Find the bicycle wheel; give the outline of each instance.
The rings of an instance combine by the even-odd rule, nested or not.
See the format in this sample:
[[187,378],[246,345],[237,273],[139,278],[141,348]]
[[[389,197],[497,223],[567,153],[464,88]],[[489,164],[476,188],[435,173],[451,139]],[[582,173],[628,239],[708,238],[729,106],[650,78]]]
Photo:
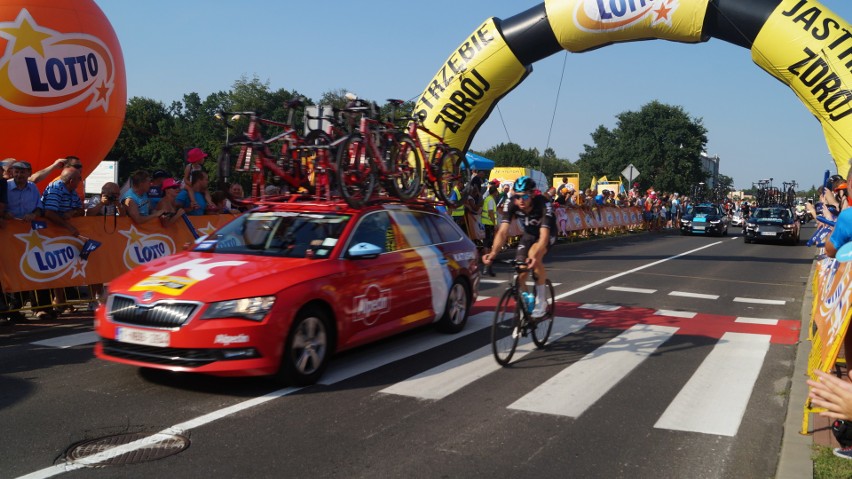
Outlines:
[[406,133],[398,133],[389,147],[388,156],[388,166],[392,174],[391,188],[396,196],[403,200],[409,200],[418,196],[421,188],[422,162],[420,152],[412,138]]
[[371,196],[375,187],[376,177],[372,157],[361,136],[356,134],[348,137],[338,148],[336,166],[337,184],[344,199],[352,208],[361,208]]
[[435,173],[436,179],[436,183],[435,187],[437,196],[444,201],[447,206],[452,207],[458,207],[462,202],[462,198],[457,197],[453,200],[453,189],[455,185],[461,193],[471,180],[471,171],[467,160],[460,150],[450,147],[439,145],[433,152],[431,163]]
[[545,286],[545,293],[547,304],[545,316],[537,321],[532,329],[532,339],[537,348],[541,349],[545,346],[551,333],[554,321],[555,301],[555,295],[551,280],[547,279]]
[[335,173],[336,150],[333,150],[330,146],[332,142],[331,136],[320,130],[311,130],[304,138],[304,145],[308,147],[325,147],[325,149],[308,149],[305,155],[307,161],[312,162],[311,169],[313,175],[310,184],[314,188],[317,198],[326,195],[331,196],[337,194],[337,179]]
[[516,349],[521,334],[520,327],[520,318],[521,312],[517,297],[510,288],[504,292],[499,302],[494,315],[491,334],[492,348],[493,353],[496,360],[500,365],[504,366],[508,365]]

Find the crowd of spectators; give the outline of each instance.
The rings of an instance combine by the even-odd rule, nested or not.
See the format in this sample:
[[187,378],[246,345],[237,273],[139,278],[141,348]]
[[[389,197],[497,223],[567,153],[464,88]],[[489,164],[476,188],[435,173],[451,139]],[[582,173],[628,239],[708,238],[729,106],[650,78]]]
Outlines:
[[[61,157],[44,169],[34,172],[30,163],[9,158],[1,162],[4,181],[0,181],[0,229],[9,221],[30,222],[34,230],[52,225],[68,231],[72,236],[84,239],[71,218],[82,216],[103,216],[108,230],[107,217],[127,216],[134,224],[142,224],[159,219],[163,226],[171,225],[185,213],[189,215],[220,214],[238,214],[244,210],[240,203],[243,196],[242,186],[238,182],[228,186],[226,191],[210,193],[208,177],[201,164],[208,155],[196,147],[189,151],[183,181],[176,180],[165,170],[148,171],[140,170],[132,173],[123,188],[112,181],[102,185],[100,194],[87,199],[82,196],[83,162],[76,156]],[[54,316],[70,309],[67,305],[65,288],[34,292],[29,299],[38,317]],[[21,308],[8,295],[0,294],[0,311]],[[92,294],[97,295],[102,289],[102,285],[91,285]],[[47,182],[42,191],[38,186],[38,182]]]

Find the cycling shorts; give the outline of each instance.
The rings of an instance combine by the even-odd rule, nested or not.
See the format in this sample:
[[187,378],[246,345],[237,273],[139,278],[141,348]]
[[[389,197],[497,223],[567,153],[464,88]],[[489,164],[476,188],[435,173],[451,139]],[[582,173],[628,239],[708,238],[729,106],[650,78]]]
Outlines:
[[[524,232],[521,236],[517,246],[515,261],[526,261],[530,247],[539,241],[539,236],[534,235]],[[549,240],[546,245],[545,254],[546,254],[550,246],[555,243],[556,239],[554,235],[548,233],[549,237]],[[544,234],[544,230],[550,232],[550,228],[542,228],[540,234]]]

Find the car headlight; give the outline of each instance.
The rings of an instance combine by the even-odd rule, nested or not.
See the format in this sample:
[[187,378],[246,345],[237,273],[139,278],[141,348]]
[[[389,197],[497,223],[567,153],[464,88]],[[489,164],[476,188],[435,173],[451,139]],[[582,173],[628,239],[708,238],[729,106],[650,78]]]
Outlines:
[[786,230],[790,230],[794,228],[794,225],[792,224],[786,224],[782,227]]
[[682,221],[681,219],[681,224],[684,226],[691,226],[691,221],[689,220],[683,219]]
[[716,225],[721,223],[721,220],[710,220],[710,223]]
[[273,307],[275,300],[275,296],[262,296],[222,301],[210,304],[200,319],[210,319],[239,317],[255,321],[262,321]]
[[757,225],[750,223],[749,222],[746,226],[746,229],[752,231],[758,231],[758,229]]

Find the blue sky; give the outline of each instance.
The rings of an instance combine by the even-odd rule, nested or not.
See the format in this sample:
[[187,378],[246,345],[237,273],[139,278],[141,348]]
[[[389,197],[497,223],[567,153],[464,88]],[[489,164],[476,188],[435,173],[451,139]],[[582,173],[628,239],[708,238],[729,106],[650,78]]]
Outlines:
[[[374,0],[367,2],[251,0],[237,2],[218,0],[95,0],[112,24],[120,41],[126,65],[128,96],[148,97],[168,104],[193,91],[204,97],[216,91],[225,91],[243,75],[267,81],[272,89],[294,90],[317,101],[325,91],[343,89],[382,103],[387,98],[415,99],[453,50],[488,17],[509,18],[541,3],[521,0],[433,0],[427,3]],[[733,177],[736,188],[748,187],[759,179],[774,178],[773,184],[795,180],[804,188],[821,183],[825,169],[835,170],[820,125],[790,89],[753,64],[748,50],[713,38],[701,44],[685,44],[656,40],[618,44],[579,54],[561,52],[534,63],[532,74],[500,102],[473,140],[470,148],[480,151],[509,140],[525,148],[553,148],[559,157],[575,161],[599,124],[612,129],[620,112],[637,110],[652,100],[682,107],[693,118],[701,118],[708,131],[707,154],[720,156],[720,173]],[[848,0],[822,0],[821,4],[852,22],[852,3]]]

